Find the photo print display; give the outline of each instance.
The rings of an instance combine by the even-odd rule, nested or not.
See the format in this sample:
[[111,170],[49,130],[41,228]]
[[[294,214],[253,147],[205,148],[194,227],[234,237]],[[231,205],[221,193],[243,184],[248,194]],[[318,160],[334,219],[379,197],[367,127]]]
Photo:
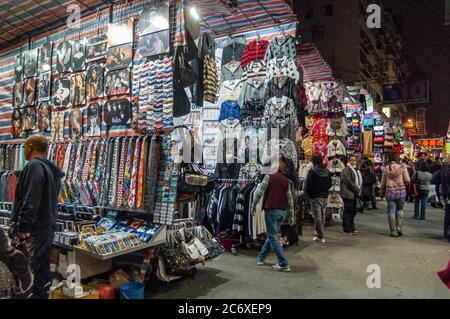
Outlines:
[[65,112],[54,112],[53,114],[52,112],[51,125],[51,135],[53,140],[55,141],[59,141],[64,139],[64,126]]
[[23,98],[24,86],[22,82],[16,82],[13,87],[13,104],[14,108],[19,108],[22,106],[23,102]]
[[20,111],[19,110],[15,110],[12,112],[11,125],[11,133],[13,137],[18,137],[21,135],[22,131],[22,115]]
[[36,113],[37,115],[36,123],[37,121],[37,127],[40,132],[49,132],[51,128],[51,106],[47,100],[46,102],[42,102],[38,105]]
[[141,36],[163,30],[169,29],[169,5],[168,1],[160,1],[148,6],[142,11],[139,17],[139,35]]
[[102,106],[102,102],[98,101],[97,102],[91,103],[87,108],[87,127],[86,136],[91,137],[100,137],[101,135],[101,128]]
[[70,42],[68,41],[59,42],[56,48],[56,63],[57,61],[56,68],[58,73],[63,73],[72,71],[71,70],[72,46]]
[[122,98],[118,99],[114,99],[108,100],[104,107],[104,120],[106,124],[110,126],[119,125],[126,125],[131,123],[132,113],[132,109],[130,101],[128,98]]
[[116,23],[112,23],[108,25],[108,47],[111,47],[133,42],[134,18],[130,18]]
[[41,101],[46,101],[50,99],[51,92],[50,88],[51,88],[51,71],[43,73],[42,72],[39,76],[38,83],[38,100]]
[[71,97],[70,100],[71,104],[77,106],[85,103],[85,74],[83,73],[76,73],[71,76],[71,88],[70,93]]
[[86,59],[85,54],[85,44],[84,40],[80,40],[76,41],[72,41],[72,56],[71,60],[72,64],[72,71],[75,72],[84,70],[85,66]]
[[89,62],[101,59],[106,58],[107,48],[107,44],[108,38],[106,34],[103,34],[87,40],[86,47],[86,61]]
[[15,81],[18,82],[22,80],[23,79],[24,71],[24,54],[22,53],[16,56],[14,68],[15,74]]
[[23,110],[22,117],[22,130],[25,131],[31,131],[35,130],[36,118],[36,111],[34,107],[32,106],[28,106]]
[[86,92],[88,100],[96,99],[104,96],[104,69],[102,65],[98,64],[90,64],[87,70],[86,79]]
[[71,83],[70,78],[66,77],[63,77],[56,79],[54,84],[53,87],[53,103],[55,107],[61,108],[65,107],[69,104],[70,100],[70,89]]
[[82,110],[80,109],[73,109],[70,111],[69,120],[69,126],[70,138],[73,139],[77,139],[82,137],[83,131],[83,121]]
[[126,94],[130,92],[130,69],[122,69],[108,72],[105,77],[105,87],[106,95],[108,96]]
[[140,38],[139,47],[140,56],[145,57],[152,56],[161,54],[168,53],[170,49],[169,40],[169,30],[164,30],[166,31],[161,31],[143,36]]
[[38,55],[38,49],[32,49],[34,50],[29,50],[25,52],[24,67],[24,78],[29,78],[37,76]]
[[28,78],[24,83],[24,91],[23,104],[26,106],[30,106],[34,104],[36,95],[36,78]]
[[40,73],[45,72],[51,71],[52,55],[52,51],[53,45],[52,43],[48,43],[44,45],[39,49],[39,60],[38,69]]
[[106,66],[107,70],[113,70],[131,67],[132,65],[133,52],[132,48],[132,44],[124,44],[126,45],[117,46],[109,49],[107,55],[107,61]]

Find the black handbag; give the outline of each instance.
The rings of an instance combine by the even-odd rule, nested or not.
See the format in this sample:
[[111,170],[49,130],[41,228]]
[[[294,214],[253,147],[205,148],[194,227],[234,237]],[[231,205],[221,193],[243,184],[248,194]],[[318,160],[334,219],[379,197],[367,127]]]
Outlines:
[[191,104],[185,90],[178,79],[174,79],[174,98],[173,113],[174,117],[179,117],[184,116],[190,113],[191,108]]
[[197,83],[198,79],[198,74],[194,68],[190,65],[183,51],[185,47],[179,47],[176,51],[175,55],[174,78],[179,80],[180,83],[183,88],[189,87]]
[[173,234],[169,234],[168,244],[160,250],[160,256],[163,258],[167,274],[177,276],[189,276],[193,275],[192,260],[190,256],[186,253],[184,251],[180,243],[175,239]]
[[181,175],[179,179],[178,188],[179,192],[192,195],[195,195],[201,192],[203,188],[207,185],[208,181],[208,177],[204,173],[197,164],[193,164],[189,163],[190,164],[183,164],[181,171]]

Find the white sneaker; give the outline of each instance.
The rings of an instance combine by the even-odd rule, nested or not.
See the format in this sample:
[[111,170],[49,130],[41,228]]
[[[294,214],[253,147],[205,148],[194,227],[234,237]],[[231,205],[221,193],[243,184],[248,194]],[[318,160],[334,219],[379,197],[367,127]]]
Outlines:
[[326,242],[324,238],[320,240],[322,241],[321,242],[324,244]]
[[285,267],[281,267],[277,264],[273,266],[272,265],[272,269],[275,271],[286,272],[291,272],[291,268],[289,266]]
[[259,261],[257,261],[257,265],[260,266],[264,266],[265,264],[264,260],[263,262]]

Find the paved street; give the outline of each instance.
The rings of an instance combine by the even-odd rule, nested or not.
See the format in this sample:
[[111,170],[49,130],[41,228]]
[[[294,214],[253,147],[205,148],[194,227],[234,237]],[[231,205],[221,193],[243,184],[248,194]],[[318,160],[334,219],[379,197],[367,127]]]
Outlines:
[[[304,230],[304,236],[299,246],[289,248],[287,254],[293,273],[274,273],[270,266],[258,268],[255,261],[257,252],[251,250],[243,251],[237,256],[227,253],[205,267],[200,266],[194,279],[186,279],[162,291],[157,295],[152,294],[147,297],[164,298],[450,298],[450,292],[436,276],[436,272],[445,268],[450,257],[450,243],[441,239],[442,233],[443,210],[429,209],[427,222],[411,220],[413,205],[407,203],[404,230],[405,234],[404,238],[392,238],[388,236],[388,227],[385,214],[385,203],[379,203],[380,210],[359,214],[355,220],[361,233],[357,236],[350,236],[343,233],[340,224],[326,228],[326,245],[313,242],[313,230],[310,226]],[[369,264],[378,264],[381,268],[381,289],[367,289],[366,280],[369,275],[366,271]],[[275,259],[272,254],[269,263],[274,265]]]

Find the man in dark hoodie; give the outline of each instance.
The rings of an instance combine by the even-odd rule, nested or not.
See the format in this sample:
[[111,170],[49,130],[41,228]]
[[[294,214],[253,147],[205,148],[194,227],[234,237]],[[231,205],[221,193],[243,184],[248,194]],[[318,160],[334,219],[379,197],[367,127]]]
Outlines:
[[50,256],[57,215],[57,198],[60,192],[61,178],[65,175],[56,165],[46,159],[48,140],[43,135],[35,135],[27,139],[24,146],[26,159],[28,163],[20,174],[16,186],[12,215],[13,227],[14,246],[18,247],[22,244],[30,258],[32,271],[34,275],[33,298],[48,299],[48,290],[51,282],[50,263]]
[[320,241],[325,244],[324,233],[324,227],[326,216],[327,199],[328,197],[329,191],[332,185],[332,179],[329,171],[324,167],[322,154],[318,153],[315,153],[312,158],[313,168],[308,172],[305,190],[311,200],[311,208],[315,223],[315,230],[316,236],[314,237],[314,241]]

